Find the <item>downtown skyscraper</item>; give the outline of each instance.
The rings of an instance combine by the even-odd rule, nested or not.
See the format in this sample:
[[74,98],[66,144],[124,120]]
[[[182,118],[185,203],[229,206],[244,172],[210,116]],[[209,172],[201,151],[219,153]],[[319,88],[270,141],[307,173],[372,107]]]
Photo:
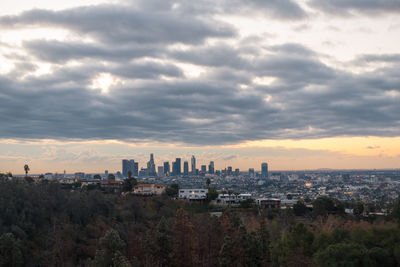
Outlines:
[[155,163],[154,162],[154,157],[152,152],[150,155],[150,159],[148,163],[147,164],[147,171],[149,176],[157,176]]
[[188,161],[184,161],[184,169],[183,167],[184,171],[183,173],[186,177],[189,173],[189,166]]
[[123,161],[122,159],[122,174],[124,178],[125,178],[129,176],[129,171],[132,176],[137,176],[137,173],[138,163],[136,163],[133,159],[131,160],[124,159]]
[[265,162],[261,164],[261,178],[264,178],[268,179],[268,163],[265,163]]
[[196,159],[194,155],[192,155],[191,160],[191,172],[192,174],[196,174]]
[[168,161],[167,161],[163,163],[164,169],[164,174],[166,175],[170,175],[170,165]]

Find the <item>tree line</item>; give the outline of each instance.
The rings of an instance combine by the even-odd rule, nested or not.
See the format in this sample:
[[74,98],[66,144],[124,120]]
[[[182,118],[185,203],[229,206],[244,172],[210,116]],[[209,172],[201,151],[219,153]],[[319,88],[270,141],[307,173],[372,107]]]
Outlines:
[[[209,214],[215,208],[207,203],[193,204],[183,201],[174,200],[167,195],[155,197],[145,197],[109,194],[97,189],[66,189],[56,182],[31,183],[27,180],[11,180],[3,174],[0,180],[0,266],[396,266],[400,264],[400,230],[396,222],[396,206],[393,210],[393,216],[379,222],[370,222],[357,217],[349,218],[342,213],[343,206],[340,202],[330,199],[320,199],[313,203],[318,207],[309,214],[312,220],[301,222],[301,218],[306,218],[308,211],[304,211],[303,217],[296,216],[295,212],[302,213],[303,206],[299,203],[297,208],[285,210],[276,210],[273,216],[266,216],[252,207],[229,207],[218,217]],[[175,193],[176,185],[169,190]]]

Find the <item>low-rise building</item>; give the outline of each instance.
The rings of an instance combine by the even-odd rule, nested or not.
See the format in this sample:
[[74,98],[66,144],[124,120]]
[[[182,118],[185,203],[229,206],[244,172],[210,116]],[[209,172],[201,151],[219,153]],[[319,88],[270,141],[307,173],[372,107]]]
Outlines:
[[253,198],[251,194],[245,193],[241,193],[243,194],[219,194],[217,199],[216,200],[216,204],[222,205],[233,204],[238,204],[243,201],[248,199],[252,199]]
[[59,178],[59,183],[64,184],[72,184],[76,182],[78,180],[74,178],[61,178],[60,180]]
[[115,193],[120,192],[121,192],[122,187],[123,183],[122,181],[115,181],[109,180],[107,181],[101,181],[100,183],[101,187],[110,192],[110,191]]
[[262,199],[257,199],[256,202],[260,207],[260,208],[265,209],[280,209],[281,205],[281,201],[280,199],[270,198],[264,198]]
[[208,190],[209,189],[180,189],[179,192],[179,198],[182,199],[187,199],[192,201],[195,200],[205,200],[207,196]]
[[143,195],[160,195],[165,192],[165,186],[161,184],[138,184],[134,187],[133,192],[134,194]]

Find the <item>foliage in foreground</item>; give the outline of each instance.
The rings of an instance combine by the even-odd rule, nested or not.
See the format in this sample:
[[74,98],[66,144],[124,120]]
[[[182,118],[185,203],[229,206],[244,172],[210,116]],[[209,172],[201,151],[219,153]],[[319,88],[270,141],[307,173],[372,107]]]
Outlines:
[[[171,200],[168,196],[154,197],[119,196],[111,194],[106,194],[98,190],[81,190],[77,191],[65,190],[57,183],[29,183],[24,180],[16,180],[0,179],[0,266],[295,266],[396,266],[400,264],[400,230],[395,223],[372,224],[368,222],[344,219],[341,215],[328,215],[320,206],[317,211],[323,215],[309,225],[295,222],[293,212],[277,213],[273,220],[269,220],[250,209],[241,206],[238,212],[228,208],[221,217],[209,216],[207,204],[190,204],[186,202]],[[332,205],[323,199],[321,206],[328,206],[336,212],[342,209],[339,202]],[[300,204],[295,212],[301,213],[305,210]]]

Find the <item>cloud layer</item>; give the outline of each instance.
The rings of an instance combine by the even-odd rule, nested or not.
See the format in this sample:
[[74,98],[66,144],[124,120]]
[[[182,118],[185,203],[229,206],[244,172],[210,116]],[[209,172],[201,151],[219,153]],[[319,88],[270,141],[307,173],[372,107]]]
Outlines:
[[[204,0],[201,5],[195,1],[137,1],[130,3],[81,7],[59,11],[33,10],[14,16],[0,16],[0,28],[8,30],[47,28],[66,30],[69,38],[55,39],[28,39],[23,41],[20,48],[4,55],[15,64],[10,72],[0,75],[0,138],[57,139],[116,139],[141,141],[180,142],[191,144],[223,144],[262,139],[313,138],[340,136],[398,136],[400,132],[400,53],[361,55],[341,68],[327,63],[326,56],[303,44],[296,42],[274,44],[260,36],[242,36],[240,29],[220,18],[228,11],[241,17],[253,13],[258,16],[262,13],[271,20],[286,21],[307,20],[310,15],[294,1],[234,1],[236,5],[222,1],[216,5]],[[395,1],[314,1],[309,4],[327,12],[336,9],[383,12],[388,8],[391,12],[397,8]],[[51,65],[49,73],[37,74],[43,64]],[[369,66],[363,72],[353,72],[350,67]]]

